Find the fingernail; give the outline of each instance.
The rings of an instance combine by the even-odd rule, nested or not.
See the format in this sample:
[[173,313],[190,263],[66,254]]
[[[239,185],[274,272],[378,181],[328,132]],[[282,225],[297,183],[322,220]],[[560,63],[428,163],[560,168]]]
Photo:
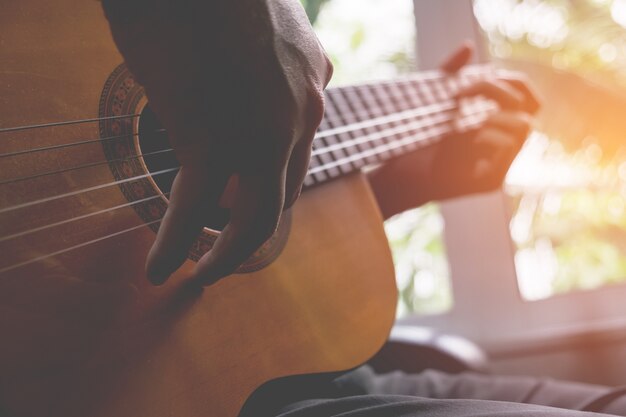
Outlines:
[[300,185],[300,186],[297,193],[296,192],[289,203],[289,204],[285,207],[290,208],[294,205],[301,195],[302,193],[303,185]]

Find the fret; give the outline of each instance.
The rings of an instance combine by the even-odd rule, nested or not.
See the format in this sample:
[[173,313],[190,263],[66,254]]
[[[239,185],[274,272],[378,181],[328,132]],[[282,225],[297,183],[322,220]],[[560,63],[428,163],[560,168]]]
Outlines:
[[[338,108],[332,97],[336,92],[337,89],[326,90],[326,109],[333,109],[329,112],[326,113],[332,116],[327,119],[327,130],[330,130],[342,127],[346,125],[341,115],[341,109]],[[332,152],[322,154],[320,158],[325,165],[329,165],[333,161],[343,158],[348,155],[344,149],[339,149]],[[316,140],[320,143],[316,148],[326,148],[341,142],[340,137],[336,135],[326,135]],[[351,172],[344,167],[332,167],[326,174],[333,178],[337,176]]]
[[[396,112],[404,110],[408,108],[412,108],[412,103],[408,99],[398,84],[399,83],[391,83],[382,87],[386,91],[395,99],[391,101],[393,110]],[[388,142],[394,142],[411,134],[409,131],[395,135],[388,136]],[[403,150],[397,147],[393,147],[391,150],[391,156],[396,156],[402,154]],[[429,117],[426,115],[424,116],[419,116],[419,120]],[[411,118],[412,122],[416,118]]]
[[[372,86],[371,90],[374,96],[381,102],[384,107],[386,112],[390,114],[397,113],[399,107],[396,103],[396,100],[394,90],[395,83],[389,83],[387,88],[383,85],[378,85]],[[388,144],[393,143],[395,139],[395,135],[388,135],[384,138],[384,142]],[[390,123],[384,126],[384,129],[394,128],[402,123],[402,121]],[[389,158],[393,156],[392,151],[387,151],[384,158]]]
[[[368,105],[367,109],[368,109],[371,118],[375,118],[384,114],[385,113],[382,107],[373,92],[371,85],[366,85],[361,88],[357,90],[357,93],[364,103],[375,103],[379,106],[376,107]],[[376,132],[383,132],[391,126],[389,123],[386,123],[381,125],[376,126],[374,130]],[[376,146],[388,143],[388,140],[386,136],[372,142],[372,146]],[[387,152],[383,152],[379,158],[385,161],[389,156]]]
[[[353,114],[352,110],[348,105],[343,95],[343,88],[338,88],[330,92],[327,97],[339,114],[338,120],[340,120],[342,125],[349,125],[362,120],[357,120]],[[348,131],[338,133],[327,138],[329,142],[332,140],[340,143],[345,142],[349,142],[356,137],[356,131],[352,129]],[[340,151],[341,155],[338,159],[345,159],[346,156],[360,152],[362,150],[356,145],[345,147]],[[354,161],[347,165],[339,165],[339,167],[342,171],[347,173],[360,168],[363,166],[363,161]],[[334,156],[338,155],[333,152]]]
[[457,108],[457,106],[452,100],[445,103],[437,103],[426,106],[419,107],[389,114],[388,115],[352,124],[317,132],[316,136],[318,139],[350,131],[350,130],[379,126],[385,123],[407,123],[412,119],[429,115],[436,113],[446,112]]
[[343,87],[343,89],[347,90],[352,91],[358,96],[364,99],[365,106],[361,109],[355,111],[355,116],[362,120],[371,118],[373,114],[375,118],[376,117],[384,116],[389,114],[381,105],[379,101],[373,99],[373,95],[372,97],[363,98],[361,93],[367,90],[373,86],[370,84],[363,84],[363,85]]
[[369,85],[364,85],[355,90],[357,94],[366,105],[365,109],[366,109],[369,118],[373,119],[385,116],[391,114],[389,111],[386,111],[383,104],[374,93],[372,84],[367,84]]
[[[365,88],[364,86],[359,88],[350,89],[350,92],[346,91],[345,94],[348,99],[346,104],[356,112],[363,113],[365,114],[365,120],[375,120],[377,115],[373,112],[369,110],[371,102],[370,101],[366,101],[359,92]],[[372,130],[376,131],[380,131],[380,126],[368,126],[359,131],[358,137],[366,136],[372,132]],[[376,145],[375,141],[367,141],[357,146],[361,151],[372,149]],[[379,162],[379,158],[377,155],[368,157],[364,160],[366,164],[374,164]]]
[[[431,79],[422,81],[420,87],[419,91],[423,93],[422,102],[425,103],[429,103],[436,102],[440,100],[446,100],[450,97],[438,97],[441,91],[436,89],[435,84],[439,81],[436,77]],[[429,126],[424,129],[424,134],[427,135],[433,134],[433,130],[436,130],[436,127],[431,127]]]
[[[372,100],[376,102],[379,106],[383,113],[389,115],[394,113],[394,108],[392,104],[391,99],[388,95],[382,88],[380,85],[369,85],[363,92],[364,96],[365,95],[371,96]],[[383,132],[387,130],[394,127],[394,122],[390,122],[381,125],[380,128]],[[388,143],[393,140],[391,137],[387,136],[381,140],[383,141],[381,142]],[[384,157],[386,158],[390,155],[386,154],[385,153]]]
[[[336,99],[342,108],[347,112],[347,116],[345,119],[348,124],[358,123],[370,119],[367,114],[363,112],[363,109],[357,110],[354,106],[361,101],[360,100],[356,93],[356,89],[340,89]],[[350,137],[353,139],[357,139],[367,133],[367,129],[363,127],[350,133]],[[358,142],[355,146],[358,152],[372,148],[369,143],[370,142],[363,143]],[[362,162],[365,164],[371,164],[377,161],[369,157]],[[358,113],[364,114],[364,118],[358,118],[353,116]]]
[[[329,161],[320,156],[312,155],[310,161],[308,169],[309,171],[323,165]],[[320,172],[312,176],[311,175],[311,180],[314,184],[321,183],[329,179],[329,173],[325,172]],[[312,150],[315,150],[319,143],[316,139],[313,142]]]
[[[458,105],[452,98],[461,87],[484,77],[484,68],[475,68],[456,77],[450,77],[437,71],[414,75],[400,80],[331,89],[326,91],[326,112],[313,144],[312,158],[304,185],[308,187],[357,170],[366,165],[382,162],[437,140],[455,129],[454,123],[458,120]],[[463,126],[475,128],[484,120],[486,111],[493,110],[495,104],[486,100],[468,99],[461,102],[461,114],[466,113]]]
[[413,81],[407,80],[397,82],[397,89],[400,90],[407,104],[411,108],[417,108],[425,105],[425,104],[417,92]]
[[418,91],[421,96],[423,101],[425,104],[429,104],[435,102],[436,102],[436,98],[435,93],[431,88],[430,84],[425,80],[421,81],[423,82],[418,83]]
[[[435,102],[447,101],[451,98],[446,92],[441,85],[441,78],[432,78],[434,79],[425,80],[424,84],[426,92],[427,90]],[[430,127],[426,129],[426,134],[432,134],[432,130],[435,128]]]
[[398,103],[401,109],[408,108],[418,108],[422,106],[426,106],[431,104],[434,102],[428,102],[419,92],[419,88],[415,84],[408,81],[403,81],[389,87],[392,93],[400,96],[402,98]]
[[[360,93],[363,98],[368,105],[368,111],[377,118],[387,116],[394,113],[388,105],[388,101],[385,101],[385,98],[379,96],[377,92],[378,87],[380,86],[369,84],[360,87]],[[380,126],[383,128],[389,125],[385,124]]]
[[[309,164],[309,167],[315,167],[321,165],[321,161],[320,160],[316,155],[312,153]],[[312,152],[317,148],[316,140],[313,141]]]
[[431,81],[431,86],[437,100],[440,101],[444,101],[449,99],[450,97],[449,93],[446,89],[445,87],[444,80],[442,79],[436,79]]
[[392,114],[397,113],[397,108],[395,105],[390,93],[381,85],[370,85],[370,91],[379,103],[381,103],[382,108],[386,114]]
[[[333,127],[333,120],[336,120],[337,111],[329,100],[326,100],[325,111],[325,115],[318,131],[327,131]],[[319,172],[315,178],[319,181],[323,181],[327,178],[333,178],[338,176],[343,173],[337,168],[335,168],[328,170]],[[324,154],[311,157],[316,159],[316,166],[322,166],[333,161],[333,156],[329,154]],[[325,138],[316,138],[313,142],[313,153],[316,149],[328,147],[329,143]]]
[[[445,83],[445,87],[450,97],[452,97],[463,89],[464,87],[463,83],[461,78],[457,77],[448,77],[442,81],[446,82]],[[460,115],[462,115],[464,108],[461,104],[459,114],[456,119],[454,123],[457,129],[461,129],[461,119]]]
[[[460,113],[461,117],[457,121],[457,126],[459,130],[466,130],[474,128],[479,124],[483,122],[485,118],[485,114],[498,107],[493,101],[481,99],[480,97],[463,99]],[[479,71],[467,73],[464,77],[457,79],[463,89],[483,78],[485,74]]]
[[[356,138],[350,141],[355,144],[359,143],[374,142],[390,135],[398,135],[406,133],[414,134],[416,130],[423,130],[428,126],[438,127],[437,125],[449,122],[453,119],[449,112],[441,111],[427,119],[423,118],[402,124],[400,124],[388,130],[377,132],[373,132],[367,135]],[[314,150],[314,154],[329,152],[336,148],[346,147],[351,145],[351,143],[339,143],[326,148]],[[387,145],[387,143],[382,143],[379,145]]]
[[[337,112],[333,105],[326,100],[325,110],[325,114],[317,133],[330,130],[337,121]],[[337,168],[333,168],[329,170],[321,171],[315,176],[318,181],[323,181],[323,178],[334,178],[341,175],[343,173]],[[312,158],[315,158],[318,162],[317,166],[322,166],[333,161],[333,155],[325,154],[317,156],[313,155]],[[314,153],[316,149],[325,148],[328,146],[327,140],[316,138],[313,143],[312,153]]]
[[[405,100],[400,105],[416,108],[427,107],[429,101],[437,103],[444,103],[450,101],[451,95],[443,84],[444,77],[431,77],[427,79],[399,81],[394,91],[400,91]],[[419,133],[425,136],[436,136],[440,128],[440,123],[450,123],[451,116],[447,110],[442,119],[442,113],[438,113],[425,115],[419,119],[424,122],[422,127],[418,128],[416,134],[415,130],[399,135],[400,138],[411,137]],[[398,149],[396,153],[403,153],[415,149],[420,145],[416,142],[411,142],[407,147]]]
[[450,97],[452,97],[460,91],[463,87],[461,82],[459,78],[457,77],[449,77],[444,80],[446,84],[448,93],[449,93]]
[[360,160],[370,155],[376,155],[388,150],[404,148],[413,148],[415,144],[421,141],[434,139],[435,137],[440,137],[448,133],[453,129],[448,125],[440,125],[434,129],[434,136],[429,136],[423,132],[421,132],[410,137],[404,138],[393,143],[382,145],[376,148],[365,151],[359,154],[354,154],[333,162],[328,166],[319,167],[314,170],[311,170],[312,173],[326,169],[330,166],[340,166],[351,163],[355,161]]
[[[378,90],[378,94],[386,94],[390,100],[386,100],[388,111],[395,113],[408,107],[405,105],[403,93],[398,87],[398,83],[391,83],[384,85]],[[384,143],[389,144],[396,142],[402,135],[394,134],[388,134],[384,139]],[[414,117],[410,117],[409,119],[396,122],[391,124],[391,128],[396,130],[397,127],[415,119]],[[396,155],[398,152],[397,148],[392,148],[386,151],[385,158],[388,159]]]
[[[425,101],[418,93],[413,82],[406,81],[400,81],[397,85],[396,90],[400,91],[400,92],[404,98],[403,106],[407,106],[413,108],[419,108],[428,104]],[[424,121],[426,125],[433,123],[438,122],[437,115],[426,115],[418,119]],[[398,149],[395,153],[402,153],[408,150],[413,150],[417,145],[414,143],[410,143],[406,147]],[[398,136],[401,140],[406,137],[415,136],[416,132],[407,132]],[[419,129],[418,133],[422,131],[427,132],[429,128],[427,126]],[[427,82],[425,79],[420,82]]]
[[[336,125],[334,126],[342,125],[342,121],[338,118],[338,116],[325,115],[324,119],[323,119],[322,123],[331,124]],[[361,120],[366,119],[368,118],[367,113],[366,113],[362,111],[358,111],[351,114],[355,117],[356,117]],[[328,102],[328,97],[326,101]],[[342,89],[344,88],[343,86]]]
[[368,115],[365,117],[372,118],[378,118],[386,116],[390,114],[389,109],[386,109],[383,103],[374,93],[373,88],[377,86],[374,84],[364,84],[353,88],[356,95],[365,105],[363,111]]

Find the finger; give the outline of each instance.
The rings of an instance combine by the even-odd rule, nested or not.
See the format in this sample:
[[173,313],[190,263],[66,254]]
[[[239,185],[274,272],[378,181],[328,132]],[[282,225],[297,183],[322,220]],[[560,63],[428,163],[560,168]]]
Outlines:
[[479,155],[477,163],[473,175],[476,182],[482,185],[483,190],[489,190],[499,187],[504,179],[509,168],[524,143],[516,139],[514,135],[502,129],[494,127],[485,127],[478,132],[475,137],[474,148]]
[[201,258],[196,267],[195,278],[201,285],[208,285],[232,273],[243,263],[264,243],[269,239],[276,229],[279,222],[284,202],[284,187],[285,171],[278,176],[268,180],[266,175],[258,175],[242,174],[239,178],[239,187],[235,203],[231,211],[231,220],[221,233],[210,251]]
[[318,113],[315,115],[308,115],[314,119],[310,121],[308,131],[301,140],[297,142],[292,151],[287,169],[286,186],[285,209],[290,208],[295,202],[299,196],[305,179],[307,174],[311,158],[312,146],[317,129],[322,119],[324,110],[322,103],[322,107],[311,113]]
[[305,132],[300,139],[294,146],[290,155],[287,169],[285,203],[285,209],[291,207],[295,202],[299,196],[309,168],[312,150],[312,145],[318,128],[323,119],[325,111],[325,102],[323,93],[316,93],[309,96],[309,105],[306,112],[306,127]]
[[290,208],[297,200],[301,192],[302,186],[308,171],[312,149],[310,140],[303,140],[296,144],[291,155],[287,170],[285,193],[285,204],[284,209]]
[[489,117],[485,122],[484,126],[496,128],[512,134],[517,138],[523,141],[528,135],[532,126],[532,118],[527,112],[521,112],[501,111]]
[[541,106],[541,101],[537,92],[531,84],[525,77],[521,76],[512,76],[506,77],[501,79],[506,82],[512,86],[518,91],[522,93],[524,97],[524,101],[523,110],[533,114],[537,112]]
[[334,66],[329,56],[321,42],[319,38],[315,37],[318,46],[321,52],[323,63],[323,67],[325,68],[324,75],[322,82],[323,88],[326,88],[330,82],[334,73]]
[[333,76],[334,72],[334,66],[329,58],[325,52],[324,55],[325,63],[326,67],[325,78],[323,85],[324,88],[326,88],[330,82]]
[[445,72],[450,74],[455,73],[458,71],[469,62],[473,53],[474,47],[471,41],[467,40],[440,65],[440,69]]
[[173,183],[168,208],[159,229],[156,240],[147,257],[146,270],[148,278],[155,285],[163,284],[172,273],[179,268],[186,259],[189,249],[197,238],[203,227],[206,219],[212,209],[218,207],[218,201],[229,177],[227,173],[211,167],[200,165],[195,166],[183,165]]
[[458,99],[476,96],[481,96],[496,101],[501,108],[507,110],[517,110],[523,108],[525,98],[523,94],[511,85],[503,81],[495,80],[484,80],[474,83],[456,94],[456,98]]

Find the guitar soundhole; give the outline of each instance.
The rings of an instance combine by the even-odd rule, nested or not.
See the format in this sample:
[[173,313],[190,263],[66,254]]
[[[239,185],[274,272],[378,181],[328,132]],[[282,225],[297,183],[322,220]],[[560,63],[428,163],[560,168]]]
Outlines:
[[[106,81],[101,96],[99,108],[100,121],[99,126],[102,148],[109,162],[109,167],[122,193],[137,214],[154,232],[158,232],[159,224],[167,209],[167,201],[179,164],[169,142],[167,134],[154,113],[146,103],[145,91],[136,81],[123,63],[115,69]],[[291,224],[291,213],[287,210],[283,215],[278,231],[249,259],[236,272],[245,273],[260,270],[274,261],[281,253],[287,242]],[[218,235],[217,231],[222,230],[229,218],[229,211],[224,209],[206,219],[206,226],[189,252],[189,259],[197,261],[212,247]],[[140,112],[138,123],[136,113]],[[151,177],[147,178],[146,168]]]
[[[138,138],[140,150],[145,164],[150,173],[159,173],[151,177],[157,186],[164,195],[169,196],[174,180],[176,176],[176,172],[170,172],[160,173],[167,170],[180,165],[168,139],[167,133],[163,128],[155,113],[154,113],[147,104],[143,109],[139,118],[138,133]],[[229,210],[223,209],[217,211],[211,218],[207,218],[205,226],[211,229],[218,231],[222,230],[229,219]]]

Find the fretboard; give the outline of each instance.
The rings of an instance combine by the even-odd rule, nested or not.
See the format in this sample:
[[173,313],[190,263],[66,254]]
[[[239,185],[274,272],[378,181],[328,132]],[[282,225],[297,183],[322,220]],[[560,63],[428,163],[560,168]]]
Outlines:
[[366,166],[378,164],[431,143],[455,131],[479,124],[494,107],[493,103],[478,99],[467,101],[461,108],[453,97],[461,88],[495,71],[489,66],[473,66],[453,76],[438,71],[420,72],[404,78],[391,81],[327,89],[325,115],[315,137],[308,175],[305,180],[305,187],[314,186],[361,169]]

